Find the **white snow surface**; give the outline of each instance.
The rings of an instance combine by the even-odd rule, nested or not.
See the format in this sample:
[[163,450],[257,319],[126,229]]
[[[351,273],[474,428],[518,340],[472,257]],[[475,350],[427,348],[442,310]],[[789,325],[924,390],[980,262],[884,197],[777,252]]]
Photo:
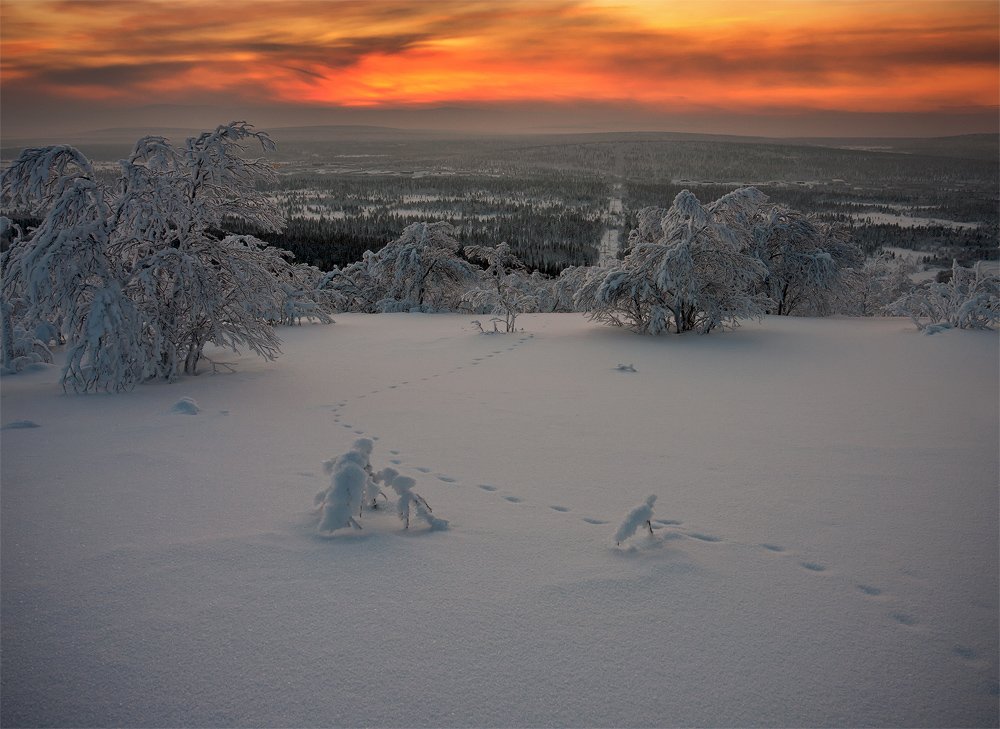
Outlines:
[[[712,335],[642,337],[571,315],[521,315],[524,333],[483,337],[460,315],[344,315],[336,325],[283,328],[284,356],[274,362],[219,353],[239,371],[144,386],[122,395],[63,395],[56,367],[2,378],[3,422],[32,420],[46,427],[2,431],[2,725],[6,726],[996,726],[998,714],[998,345],[996,332],[947,331],[925,338],[906,319],[769,319]],[[372,466],[397,468],[450,524],[436,532],[417,521],[405,532],[392,507],[365,513],[362,529],[319,535],[313,496],[327,485],[322,461],[348,450],[359,435],[373,439]],[[618,550],[611,540],[623,513],[655,493],[655,534]],[[202,407],[198,418],[164,418],[182,389]],[[609,363],[634,362],[637,374],[623,378]]]

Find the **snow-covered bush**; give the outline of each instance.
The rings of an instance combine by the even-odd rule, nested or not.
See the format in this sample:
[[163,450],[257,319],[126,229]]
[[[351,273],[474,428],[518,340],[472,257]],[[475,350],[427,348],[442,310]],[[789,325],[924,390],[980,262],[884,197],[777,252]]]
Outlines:
[[516,318],[522,312],[534,310],[539,305],[537,292],[526,291],[526,282],[516,273],[524,268],[523,263],[511,253],[510,247],[505,241],[493,247],[477,246],[469,246],[464,249],[469,260],[486,262],[487,266],[481,287],[463,293],[462,300],[468,303],[475,309],[488,308],[490,314],[502,318],[507,333],[514,332]]
[[764,205],[752,218],[746,239],[748,251],[765,265],[766,272],[757,289],[773,302],[768,312],[779,315],[798,314],[825,314],[830,312],[834,299],[843,286],[843,271],[860,263],[862,257],[859,249],[848,241],[842,230],[819,222],[797,211],[778,205]]
[[398,238],[375,253],[367,251],[361,261],[331,272],[323,282],[323,288],[342,310],[381,313],[415,311],[450,311],[459,308],[463,293],[476,283],[475,268],[458,255],[461,248],[452,225],[441,221],[429,223],[415,223],[406,227]]
[[409,528],[411,510],[433,530],[440,530],[447,529],[448,521],[433,516],[431,507],[424,498],[412,490],[416,483],[414,478],[397,474],[389,484],[398,496],[397,507],[397,514],[404,523],[404,530]]
[[950,280],[943,282],[928,282],[914,288],[908,293],[887,307],[887,313],[909,316],[919,330],[931,332],[943,328],[990,329],[1000,321],[1000,277],[987,271],[981,263],[970,269],[960,266],[956,260],[952,268]]
[[593,319],[630,328],[637,332],[651,334],[692,331],[706,333],[719,326],[734,325],[738,319],[763,316],[770,302],[769,298],[758,290],[767,273],[766,265],[746,250],[745,236],[751,220],[766,198],[754,188],[741,188],[704,207],[687,189],[678,194],[669,209],[650,207],[639,212],[638,226],[629,236],[629,252],[619,267],[609,266],[590,302],[587,285],[578,292],[577,300],[586,304]]
[[326,274],[314,266],[303,264],[291,265],[281,258],[274,272],[279,281],[282,297],[280,314],[271,318],[287,326],[300,325],[303,319],[314,320],[321,324],[333,323],[331,312],[335,307],[330,299],[320,288]]
[[324,471],[331,476],[330,487],[316,495],[316,502],[320,505],[321,516],[318,528],[320,532],[330,532],[347,527],[362,528],[359,522],[365,496],[368,491],[371,478],[371,468],[369,458],[374,444],[369,438],[357,439],[349,451],[336,458],[324,462]]
[[657,498],[657,495],[650,495],[643,504],[637,506],[631,510],[617,530],[614,537],[616,544],[620,546],[622,542],[632,537],[640,526],[646,526],[649,531],[650,535],[654,535],[651,522],[653,514],[653,506]]
[[426,523],[433,531],[447,529],[448,521],[433,516],[431,508],[424,498],[412,490],[415,485],[415,479],[400,475],[394,468],[386,467],[377,472],[373,470],[370,459],[374,444],[370,438],[357,439],[349,451],[324,463],[324,471],[332,476],[330,486],[317,494],[314,500],[320,511],[319,532],[331,532],[347,527],[362,529],[360,521],[364,509],[375,510],[379,508],[378,498],[389,501],[379,485],[389,486],[397,495],[396,511],[405,529],[409,529],[411,512]]
[[916,270],[915,265],[907,260],[896,259],[884,254],[864,260],[863,264],[845,270],[843,274],[844,285],[838,295],[835,310],[840,313],[852,316],[875,316],[883,313],[887,306],[901,298],[913,288],[911,276]]
[[181,373],[194,374],[208,342],[237,349],[243,346],[269,359],[279,354],[279,342],[267,320],[269,313],[281,309],[284,294],[275,270],[289,267],[278,252],[249,235],[225,235],[227,220],[261,231],[278,231],[282,222],[276,206],[255,184],[274,175],[267,162],[243,158],[244,142],[258,143],[266,150],[274,147],[269,138],[243,122],[234,122],[192,138],[180,150],[160,136],[140,138],[130,156],[121,162],[120,180],[113,186],[101,183],[87,157],[68,145],[26,149],[3,173],[0,186],[4,205],[42,217],[40,226],[16,237],[3,265],[3,318],[6,323],[14,298],[22,293],[26,304],[23,323],[29,329],[39,322],[54,323],[71,348],[62,382],[78,390],[121,390],[151,376],[171,380]]

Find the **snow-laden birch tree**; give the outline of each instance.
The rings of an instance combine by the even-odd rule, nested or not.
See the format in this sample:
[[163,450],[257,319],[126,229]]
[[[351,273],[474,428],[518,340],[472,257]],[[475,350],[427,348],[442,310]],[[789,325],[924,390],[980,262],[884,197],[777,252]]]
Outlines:
[[858,266],[863,258],[859,249],[848,241],[840,229],[821,223],[802,213],[780,205],[763,205],[751,220],[746,241],[748,252],[758,258],[766,267],[766,272],[759,285],[759,291],[769,297],[773,303],[768,313],[783,315],[797,313],[828,313],[831,303],[844,285],[842,274],[846,268]]
[[463,293],[476,283],[476,269],[459,255],[461,248],[453,226],[444,221],[414,223],[406,227],[398,238],[376,252],[366,252],[361,261],[330,273],[323,287],[345,310],[370,312],[433,311],[449,311],[459,307]]
[[234,122],[188,140],[182,149],[158,136],[140,138],[129,157],[120,162],[121,174],[116,188],[100,184],[89,161],[79,151],[67,146],[26,149],[1,176],[4,205],[41,216],[42,224],[15,240],[3,270],[4,312],[12,297],[24,293],[29,323],[50,321],[65,337],[70,348],[63,383],[79,390],[121,390],[151,376],[170,380],[182,373],[194,374],[207,344],[247,349],[269,359],[279,354],[279,342],[267,320],[270,313],[281,310],[286,294],[275,271],[289,265],[276,250],[249,235],[226,235],[227,221],[237,220],[255,230],[276,231],[283,225],[276,206],[255,184],[274,175],[267,161],[242,156],[248,143],[272,150],[271,139],[244,122]]
[[474,309],[489,307],[491,315],[503,318],[506,332],[513,332],[518,314],[535,309],[538,304],[537,285],[535,291],[525,291],[525,281],[519,281],[518,272],[524,270],[524,265],[511,251],[509,244],[502,242],[493,247],[481,246],[467,246],[464,251],[469,260],[486,262],[487,268],[483,274],[481,286],[468,291],[463,295],[462,300],[469,303]]
[[[758,289],[767,272],[764,264],[746,250],[745,235],[766,197],[755,188],[741,188],[704,207],[691,192],[684,190],[677,195],[670,208],[645,207],[638,215],[638,226],[629,235],[629,252],[619,267],[610,267],[594,293],[589,311],[595,320],[626,326],[640,333],[657,334],[670,331],[707,333],[718,326],[734,325],[738,319],[761,317],[771,301]],[[588,295],[582,288],[577,297],[585,301]]]

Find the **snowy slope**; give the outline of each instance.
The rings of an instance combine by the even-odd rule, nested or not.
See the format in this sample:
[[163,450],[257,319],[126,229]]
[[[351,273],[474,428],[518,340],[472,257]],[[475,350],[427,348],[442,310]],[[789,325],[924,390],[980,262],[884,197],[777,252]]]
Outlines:
[[[523,315],[520,335],[479,336],[466,317],[447,315],[340,315],[335,326],[283,329],[285,356],[273,363],[222,353],[213,357],[239,361],[237,374],[208,375],[113,396],[63,396],[55,369],[3,378],[2,422],[34,421],[39,427],[4,428],[2,442],[2,725],[149,726],[931,726],[996,725],[998,705],[998,361],[996,333],[951,331],[924,337],[905,320],[774,319],[709,336],[643,338],[571,315]],[[394,514],[364,514],[364,530],[317,536],[313,497],[330,483],[321,466],[362,435],[376,439],[372,462],[417,478],[416,489],[450,525],[448,531],[404,530]],[[655,493],[656,537],[638,536],[618,550],[612,537],[627,513]],[[196,415],[173,407],[185,396],[198,403]]]

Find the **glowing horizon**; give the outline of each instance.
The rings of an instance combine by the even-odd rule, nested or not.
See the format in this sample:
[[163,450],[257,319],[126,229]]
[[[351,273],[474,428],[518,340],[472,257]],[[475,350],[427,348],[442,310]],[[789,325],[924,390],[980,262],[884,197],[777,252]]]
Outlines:
[[687,3],[646,0],[440,0],[430,3],[396,0],[244,0],[236,6],[216,0],[6,0],[0,5],[3,96],[17,107],[39,100],[122,106],[132,104],[270,103],[320,108],[393,108],[441,104],[626,103],[678,113],[932,113],[995,109],[998,105],[998,5],[992,0],[857,1],[779,0],[764,3],[718,0]]

